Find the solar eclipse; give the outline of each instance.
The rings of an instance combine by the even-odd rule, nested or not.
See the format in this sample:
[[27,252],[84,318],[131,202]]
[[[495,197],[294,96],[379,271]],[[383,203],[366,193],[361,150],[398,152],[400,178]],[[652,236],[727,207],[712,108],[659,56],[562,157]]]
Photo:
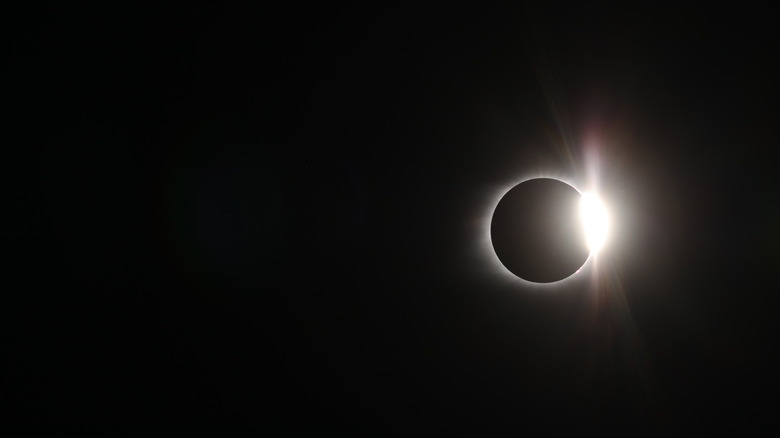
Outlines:
[[606,240],[610,222],[603,203],[594,193],[582,193],[569,184],[554,178],[535,178],[520,183],[512,188],[500,199],[492,215],[490,227],[490,239],[496,255],[503,266],[516,276],[532,283],[553,283],[566,279],[580,270],[589,258],[602,248]]

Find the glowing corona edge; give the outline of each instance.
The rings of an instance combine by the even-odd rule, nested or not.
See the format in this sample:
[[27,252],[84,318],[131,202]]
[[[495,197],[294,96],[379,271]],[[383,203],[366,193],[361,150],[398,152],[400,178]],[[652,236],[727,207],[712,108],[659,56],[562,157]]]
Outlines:
[[[484,218],[481,224],[481,250],[489,262],[491,270],[500,276],[505,281],[533,289],[550,289],[587,281],[592,275],[597,263],[597,252],[605,246],[609,230],[609,216],[605,206],[594,191],[583,191],[579,189],[577,184],[560,175],[540,174],[524,176],[503,188],[494,190],[482,216]],[[537,283],[520,278],[507,269],[498,258],[492,245],[491,232],[491,224],[494,212],[501,199],[514,187],[524,182],[539,178],[548,178],[560,181],[573,187],[582,197],[580,209],[584,226],[589,230],[587,233],[588,245],[591,251],[583,265],[571,275],[561,280],[548,283]]]

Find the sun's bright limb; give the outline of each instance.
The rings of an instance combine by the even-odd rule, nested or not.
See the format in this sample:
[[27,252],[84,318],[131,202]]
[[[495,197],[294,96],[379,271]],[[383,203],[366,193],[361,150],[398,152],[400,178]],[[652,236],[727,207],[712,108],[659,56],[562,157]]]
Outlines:
[[595,255],[605,244],[609,230],[609,217],[604,203],[595,195],[588,193],[583,193],[580,202],[580,210],[586,241],[591,253]]

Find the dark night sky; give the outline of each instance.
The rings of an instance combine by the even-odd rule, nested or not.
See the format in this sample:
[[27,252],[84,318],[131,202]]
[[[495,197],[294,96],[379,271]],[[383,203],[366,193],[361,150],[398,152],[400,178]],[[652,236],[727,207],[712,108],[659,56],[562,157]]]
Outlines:
[[[706,430],[776,430],[777,349],[775,266],[780,238],[777,197],[778,35],[771,13],[741,5],[709,9],[654,5],[639,9],[563,5],[466,8],[288,6],[275,9],[194,4],[184,8],[116,6],[41,5],[20,7],[3,14],[2,99],[4,107],[2,242],[5,258],[0,306],[2,428],[83,436],[136,436],[149,430],[171,433],[189,429],[217,433],[328,430],[367,435],[474,429],[488,435],[543,432],[666,436]],[[499,274],[481,240],[495,195],[528,175],[543,173],[578,180],[586,170],[586,146],[599,151],[599,177],[615,221],[612,239],[601,257],[602,280],[531,291]]]

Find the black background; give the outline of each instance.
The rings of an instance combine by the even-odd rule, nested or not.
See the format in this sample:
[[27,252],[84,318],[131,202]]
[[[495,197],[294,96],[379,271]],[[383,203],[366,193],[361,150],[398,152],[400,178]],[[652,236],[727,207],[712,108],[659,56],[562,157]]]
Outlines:
[[[720,7],[567,5],[495,7],[314,6],[120,6],[38,5],[10,8],[2,18],[3,64],[2,246],[4,255],[1,312],[3,429],[18,431],[110,436],[199,431],[221,433],[335,430],[347,433],[404,435],[446,430],[508,433],[672,435],[704,431],[765,431],[775,428],[777,381],[775,267],[780,236],[775,156],[778,108],[777,26],[771,13],[741,4]],[[586,281],[539,291],[505,280],[483,244],[487,217],[498,193],[538,172],[579,181],[587,168],[586,146],[599,150],[601,187],[616,221],[597,287]]]

